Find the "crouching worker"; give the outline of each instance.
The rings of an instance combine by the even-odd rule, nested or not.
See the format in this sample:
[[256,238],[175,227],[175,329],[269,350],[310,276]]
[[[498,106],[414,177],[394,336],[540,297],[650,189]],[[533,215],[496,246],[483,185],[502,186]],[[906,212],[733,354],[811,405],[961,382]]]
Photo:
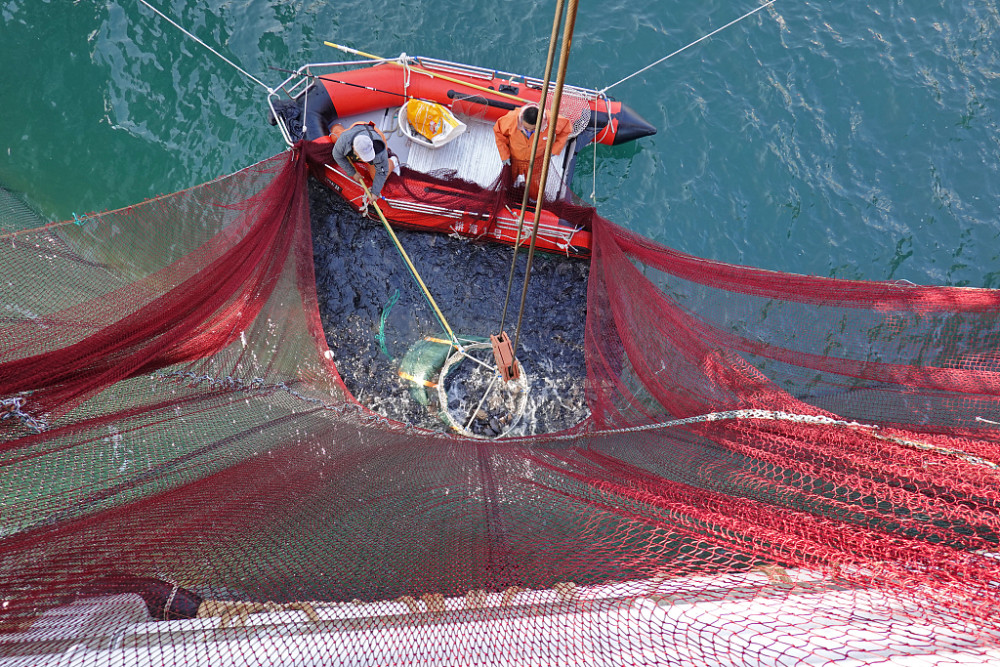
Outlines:
[[[539,112],[538,105],[529,104],[517,109],[513,109],[497,120],[494,126],[495,141],[502,163],[511,166],[513,179],[526,178],[531,157],[532,137],[537,128]],[[535,164],[529,193],[532,199],[537,200],[541,174],[541,167],[547,141],[548,127],[547,120],[538,131],[542,132],[537,145]],[[572,132],[572,121],[559,115],[556,120],[556,130],[551,152],[553,156],[561,154]]]
[[331,132],[331,137],[335,139],[332,155],[339,167],[360,184],[365,182],[359,170],[364,168],[372,180],[371,190],[373,197],[379,198],[383,187],[390,172],[400,175],[399,159],[391,155],[384,135],[370,123],[356,123],[345,130],[341,125],[335,125]]

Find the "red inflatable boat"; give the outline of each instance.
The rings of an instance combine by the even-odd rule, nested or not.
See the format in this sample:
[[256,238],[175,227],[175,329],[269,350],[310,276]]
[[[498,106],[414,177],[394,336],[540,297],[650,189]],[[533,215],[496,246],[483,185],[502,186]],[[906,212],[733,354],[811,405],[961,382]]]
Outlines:
[[[365,208],[364,190],[332,161],[330,130],[338,125],[346,128],[358,122],[372,123],[386,139],[390,150],[403,165],[399,175],[390,175],[383,188],[380,208],[393,225],[514,244],[519,241],[518,216],[523,188],[504,186],[500,177],[502,166],[493,135],[493,123],[508,111],[528,103],[539,103],[542,80],[434,59],[404,56],[389,61],[307,64],[275,88],[269,99],[271,122],[278,125],[290,146],[303,137],[311,142],[310,155],[330,156],[311,163],[314,175],[362,212]],[[537,249],[584,257],[590,255],[590,233],[586,215],[572,205],[569,187],[578,150],[592,141],[613,146],[656,133],[654,128],[623,104],[594,90],[565,86],[559,113],[573,122],[573,133],[563,152],[552,158],[538,230]],[[536,215],[530,206],[520,231],[520,243],[527,246]],[[413,121],[428,109],[435,113],[434,132]]]

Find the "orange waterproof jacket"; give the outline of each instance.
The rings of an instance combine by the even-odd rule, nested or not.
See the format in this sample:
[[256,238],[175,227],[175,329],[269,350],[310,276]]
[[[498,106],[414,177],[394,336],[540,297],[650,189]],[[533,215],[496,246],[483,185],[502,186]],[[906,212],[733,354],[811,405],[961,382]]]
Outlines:
[[[497,120],[494,126],[495,138],[501,161],[511,159],[516,173],[525,173],[530,159],[532,138],[525,135],[518,127],[517,119],[521,109],[513,109]],[[559,115],[556,122],[556,131],[552,151],[553,156],[561,153],[572,132],[572,122]],[[541,158],[544,153],[548,131],[547,127],[542,130],[536,154],[539,167]]]

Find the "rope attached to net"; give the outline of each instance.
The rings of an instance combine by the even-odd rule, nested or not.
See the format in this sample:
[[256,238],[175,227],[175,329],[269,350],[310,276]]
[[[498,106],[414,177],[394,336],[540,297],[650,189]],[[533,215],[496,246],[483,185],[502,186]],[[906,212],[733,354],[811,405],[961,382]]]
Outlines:
[[[708,413],[664,422],[614,429],[602,429],[570,434],[545,436],[545,442],[576,441],[589,437],[657,431],[702,423],[745,420],[782,421],[844,428],[867,431],[875,438],[909,448],[922,450],[962,460],[970,464],[1000,471],[1000,465],[976,455],[956,449],[948,448],[897,436],[879,434],[880,426],[839,419],[824,415],[811,415],[760,409],[743,409]],[[216,389],[236,390],[251,393],[282,390],[299,399],[317,405],[323,409],[343,415],[350,413],[364,417],[366,421],[384,426],[392,425],[388,419],[366,410],[358,404],[346,402],[334,405],[298,393],[283,382],[268,385],[263,378],[254,378],[250,383],[234,377],[217,378],[188,371],[156,372],[151,376],[158,379],[185,379],[189,386],[195,387],[204,382]],[[540,436],[523,436],[512,438],[504,438],[504,442],[513,443],[522,441],[537,442]],[[35,432],[43,432],[45,425],[34,427]],[[408,430],[414,427],[409,424],[403,424]],[[993,422],[977,417],[977,421]]]
[[[614,429],[602,429],[572,434],[549,436],[545,442],[580,440],[587,437],[591,437],[656,431],[702,423],[745,420],[780,421],[847,428],[868,431],[874,438],[913,449],[932,452],[941,455],[959,459],[971,464],[995,470],[1000,470],[1000,465],[976,455],[956,449],[947,448],[907,438],[879,434],[880,426],[845,420],[822,415],[810,415],[760,409],[744,409],[709,413],[664,422]],[[504,442],[515,442],[529,438],[509,438]],[[980,421],[988,421],[980,418],[976,419]]]
[[11,419],[16,419],[23,425],[34,433],[41,433],[48,429],[48,425],[44,420],[33,416],[22,410],[25,402],[24,397],[18,396],[5,399],[0,399],[0,421]]

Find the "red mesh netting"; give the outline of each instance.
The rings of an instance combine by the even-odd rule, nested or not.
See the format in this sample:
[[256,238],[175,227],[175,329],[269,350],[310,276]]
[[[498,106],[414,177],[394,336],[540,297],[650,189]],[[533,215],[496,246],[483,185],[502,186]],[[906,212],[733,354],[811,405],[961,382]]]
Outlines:
[[660,247],[595,216],[586,334],[588,420],[571,432],[500,441],[465,439],[391,423],[352,401],[329,358],[317,311],[304,162],[293,151],[200,187],[88,219],[0,236],[0,267],[5,283],[0,325],[0,487],[3,497],[0,556],[0,664],[610,664],[928,664],[939,660],[986,661],[1000,657],[998,574],[998,291],[807,278],[709,262]]

